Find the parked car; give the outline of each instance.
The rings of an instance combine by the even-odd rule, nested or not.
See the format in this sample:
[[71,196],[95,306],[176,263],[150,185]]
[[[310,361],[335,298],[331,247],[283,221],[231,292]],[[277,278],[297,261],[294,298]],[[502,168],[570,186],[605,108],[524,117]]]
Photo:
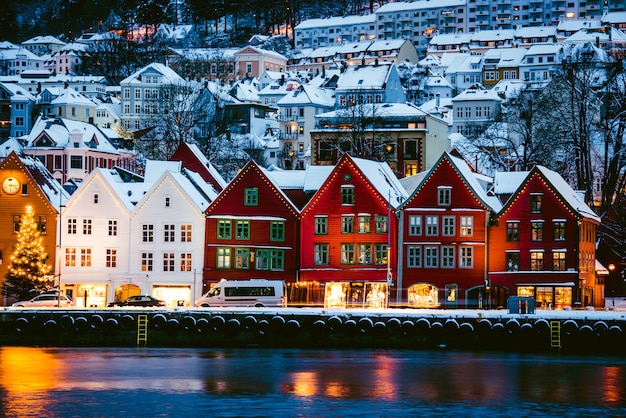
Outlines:
[[[57,293],[44,293],[33,298],[27,301],[19,301],[11,305],[14,307],[57,307],[59,302],[59,298]],[[60,295],[60,307],[72,307],[72,300],[69,296],[65,295]]]
[[162,307],[166,306],[165,301],[161,300],[148,295],[140,295],[136,296],[132,296],[123,301],[118,302],[114,302],[107,304],[107,307],[126,306],[137,306],[148,307],[153,306],[157,307],[161,306]]

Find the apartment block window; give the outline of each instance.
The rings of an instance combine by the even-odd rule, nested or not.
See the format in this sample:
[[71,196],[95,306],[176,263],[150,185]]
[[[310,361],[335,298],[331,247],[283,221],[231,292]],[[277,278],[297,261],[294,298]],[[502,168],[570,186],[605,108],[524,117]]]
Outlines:
[[461,236],[473,236],[473,225],[474,217],[472,216],[461,216],[460,218]]
[[316,216],[315,219],[315,234],[318,235],[326,235],[328,232],[328,220],[327,216]]
[[249,248],[235,248],[235,260],[234,269],[249,269],[250,253]]
[[541,213],[542,211],[542,199],[543,195],[541,194],[531,194],[530,197],[530,202],[531,208],[530,206],[531,213]]
[[375,223],[376,233],[387,233],[388,229],[388,216],[386,215],[376,215],[375,218]]
[[231,220],[227,220],[222,219],[218,220],[217,233],[217,238],[220,239],[231,239],[231,237],[232,225]]
[[422,268],[422,246],[408,246],[407,249],[407,268]]
[[441,206],[450,206],[451,202],[451,194],[452,188],[447,186],[441,186],[439,187],[438,188],[438,205]]
[[370,233],[371,216],[367,215],[359,215],[358,218],[358,229],[359,233]]
[[364,265],[368,265],[372,263],[372,248],[371,244],[367,243],[369,244],[359,244],[358,247],[358,264]]
[[426,223],[426,235],[429,236],[437,236],[438,234],[438,217],[436,216],[427,216],[425,217]]
[[190,272],[192,268],[192,257],[191,253],[181,253],[180,256],[180,271],[183,272]]
[[455,234],[455,217],[453,216],[443,216],[442,219],[442,235],[445,236],[454,236]]
[[192,240],[192,225],[190,224],[181,224],[181,242],[191,242]]
[[284,241],[285,237],[285,223],[281,221],[271,221],[270,228],[270,240],[273,241]]
[[352,186],[342,186],[341,189],[341,204],[344,205],[354,205],[354,187]]
[[141,270],[144,271],[153,271],[153,254],[151,253],[143,252],[141,258]]
[[346,215],[341,217],[342,221],[342,233],[353,233],[354,231],[354,216],[350,215]]
[[118,227],[117,220],[109,220],[108,223],[108,235],[111,236],[117,236],[118,231]]
[[244,205],[247,206],[258,206],[258,188],[245,188],[244,191]]
[[426,268],[438,268],[438,247],[434,246],[426,246],[428,247],[424,247],[424,264]]
[[553,263],[553,271],[565,271],[566,269],[565,258],[566,253],[563,251],[555,251],[552,253]]
[[355,248],[354,244],[350,243],[351,244],[341,244],[341,264],[354,264],[355,262]]
[[117,249],[111,248],[107,248],[106,251],[105,264],[106,268],[116,268],[117,266]]
[[92,220],[90,219],[84,219],[83,222],[83,235],[91,235],[92,233]]
[[543,241],[543,222],[536,221],[532,221],[534,222],[531,222],[531,241]]
[[175,254],[173,253],[164,253],[163,256],[163,271],[166,272],[172,272],[174,271],[175,261]]
[[510,221],[506,223],[507,227],[507,231],[506,240],[510,242],[520,241],[519,240],[520,225],[519,221]]
[[230,268],[231,264],[231,248],[219,247],[217,250],[216,258],[217,264],[217,268],[226,269]]
[[250,238],[250,222],[247,220],[237,220],[236,223],[236,239],[241,240],[249,240]]
[[[164,242],[174,242],[175,240],[175,225],[171,224],[167,224],[165,225],[164,226]],[[164,270],[167,271],[169,270]]]
[[530,270],[533,271],[540,271],[544,270],[544,253],[541,251],[531,251],[530,254]]
[[66,248],[65,253],[65,266],[68,267],[72,267],[76,266],[76,248]]
[[409,215],[408,219],[409,221],[409,227],[408,234],[411,236],[418,236],[422,235],[422,216],[414,215]]
[[326,243],[322,243],[320,244],[315,244],[314,247],[314,264],[317,265],[327,265],[328,263],[328,244]]
[[454,268],[455,264],[455,247],[451,246],[441,246],[441,268]]
[[553,237],[554,241],[564,241],[566,238],[566,233],[565,235],[566,227],[566,222],[564,221],[553,221]]
[[459,250],[460,250],[459,259],[459,267],[462,268],[472,268],[473,266],[473,248],[471,247],[460,247]]
[[153,242],[154,240],[154,226],[149,224],[143,224],[142,227],[142,241],[145,242]]

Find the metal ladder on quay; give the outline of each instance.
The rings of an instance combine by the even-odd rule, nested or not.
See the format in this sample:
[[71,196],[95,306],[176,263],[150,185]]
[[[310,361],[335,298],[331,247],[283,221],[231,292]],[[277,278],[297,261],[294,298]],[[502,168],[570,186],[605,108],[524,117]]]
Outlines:
[[138,323],[137,336],[137,346],[142,345],[146,345],[147,343],[147,328],[148,322],[147,315],[138,315],[138,320],[137,325]]
[[551,348],[561,348],[561,325],[560,321],[556,320],[550,321]]

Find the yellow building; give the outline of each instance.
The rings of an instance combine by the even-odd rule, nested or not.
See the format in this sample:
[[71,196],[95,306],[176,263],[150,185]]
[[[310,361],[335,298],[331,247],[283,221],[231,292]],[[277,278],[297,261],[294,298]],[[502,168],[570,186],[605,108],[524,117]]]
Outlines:
[[[59,210],[66,202],[68,195],[40,162],[29,157],[20,157],[13,152],[0,163],[0,287],[4,281],[10,259],[16,244],[21,218],[26,212],[28,206],[33,209],[39,232],[43,237],[45,249],[49,256],[48,263],[56,273],[57,269],[57,243]],[[3,298],[4,306],[10,302],[7,298]]]

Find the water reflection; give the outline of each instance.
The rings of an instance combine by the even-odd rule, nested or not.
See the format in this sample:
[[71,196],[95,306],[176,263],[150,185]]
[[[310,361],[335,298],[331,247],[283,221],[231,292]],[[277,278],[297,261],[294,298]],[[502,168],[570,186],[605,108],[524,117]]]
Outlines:
[[[456,412],[467,416],[472,407],[484,412],[496,413],[508,408],[515,410],[531,405],[534,412],[555,408],[561,412],[584,411],[595,413],[600,409],[624,407],[626,390],[626,358],[595,358],[439,351],[386,351],[234,349],[56,349],[13,347],[0,347],[0,416],[49,416],[82,415],[99,416],[123,414],[131,416],[142,415],[143,408],[153,408],[155,403],[166,409],[173,408],[182,416],[187,408],[196,408],[204,404],[218,417],[219,413],[214,404],[217,398],[226,417],[233,406],[249,400],[257,416],[266,416],[261,408],[266,408],[268,417],[281,410],[291,413],[310,406],[311,401],[331,412],[338,401],[343,403],[342,415],[351,416],[350,404],[356,400],[367,401],[371,406],[416,412],[431,411],[433,407],[458,408]],[[117,400],[121,395],[125,401],[124,410]]]

